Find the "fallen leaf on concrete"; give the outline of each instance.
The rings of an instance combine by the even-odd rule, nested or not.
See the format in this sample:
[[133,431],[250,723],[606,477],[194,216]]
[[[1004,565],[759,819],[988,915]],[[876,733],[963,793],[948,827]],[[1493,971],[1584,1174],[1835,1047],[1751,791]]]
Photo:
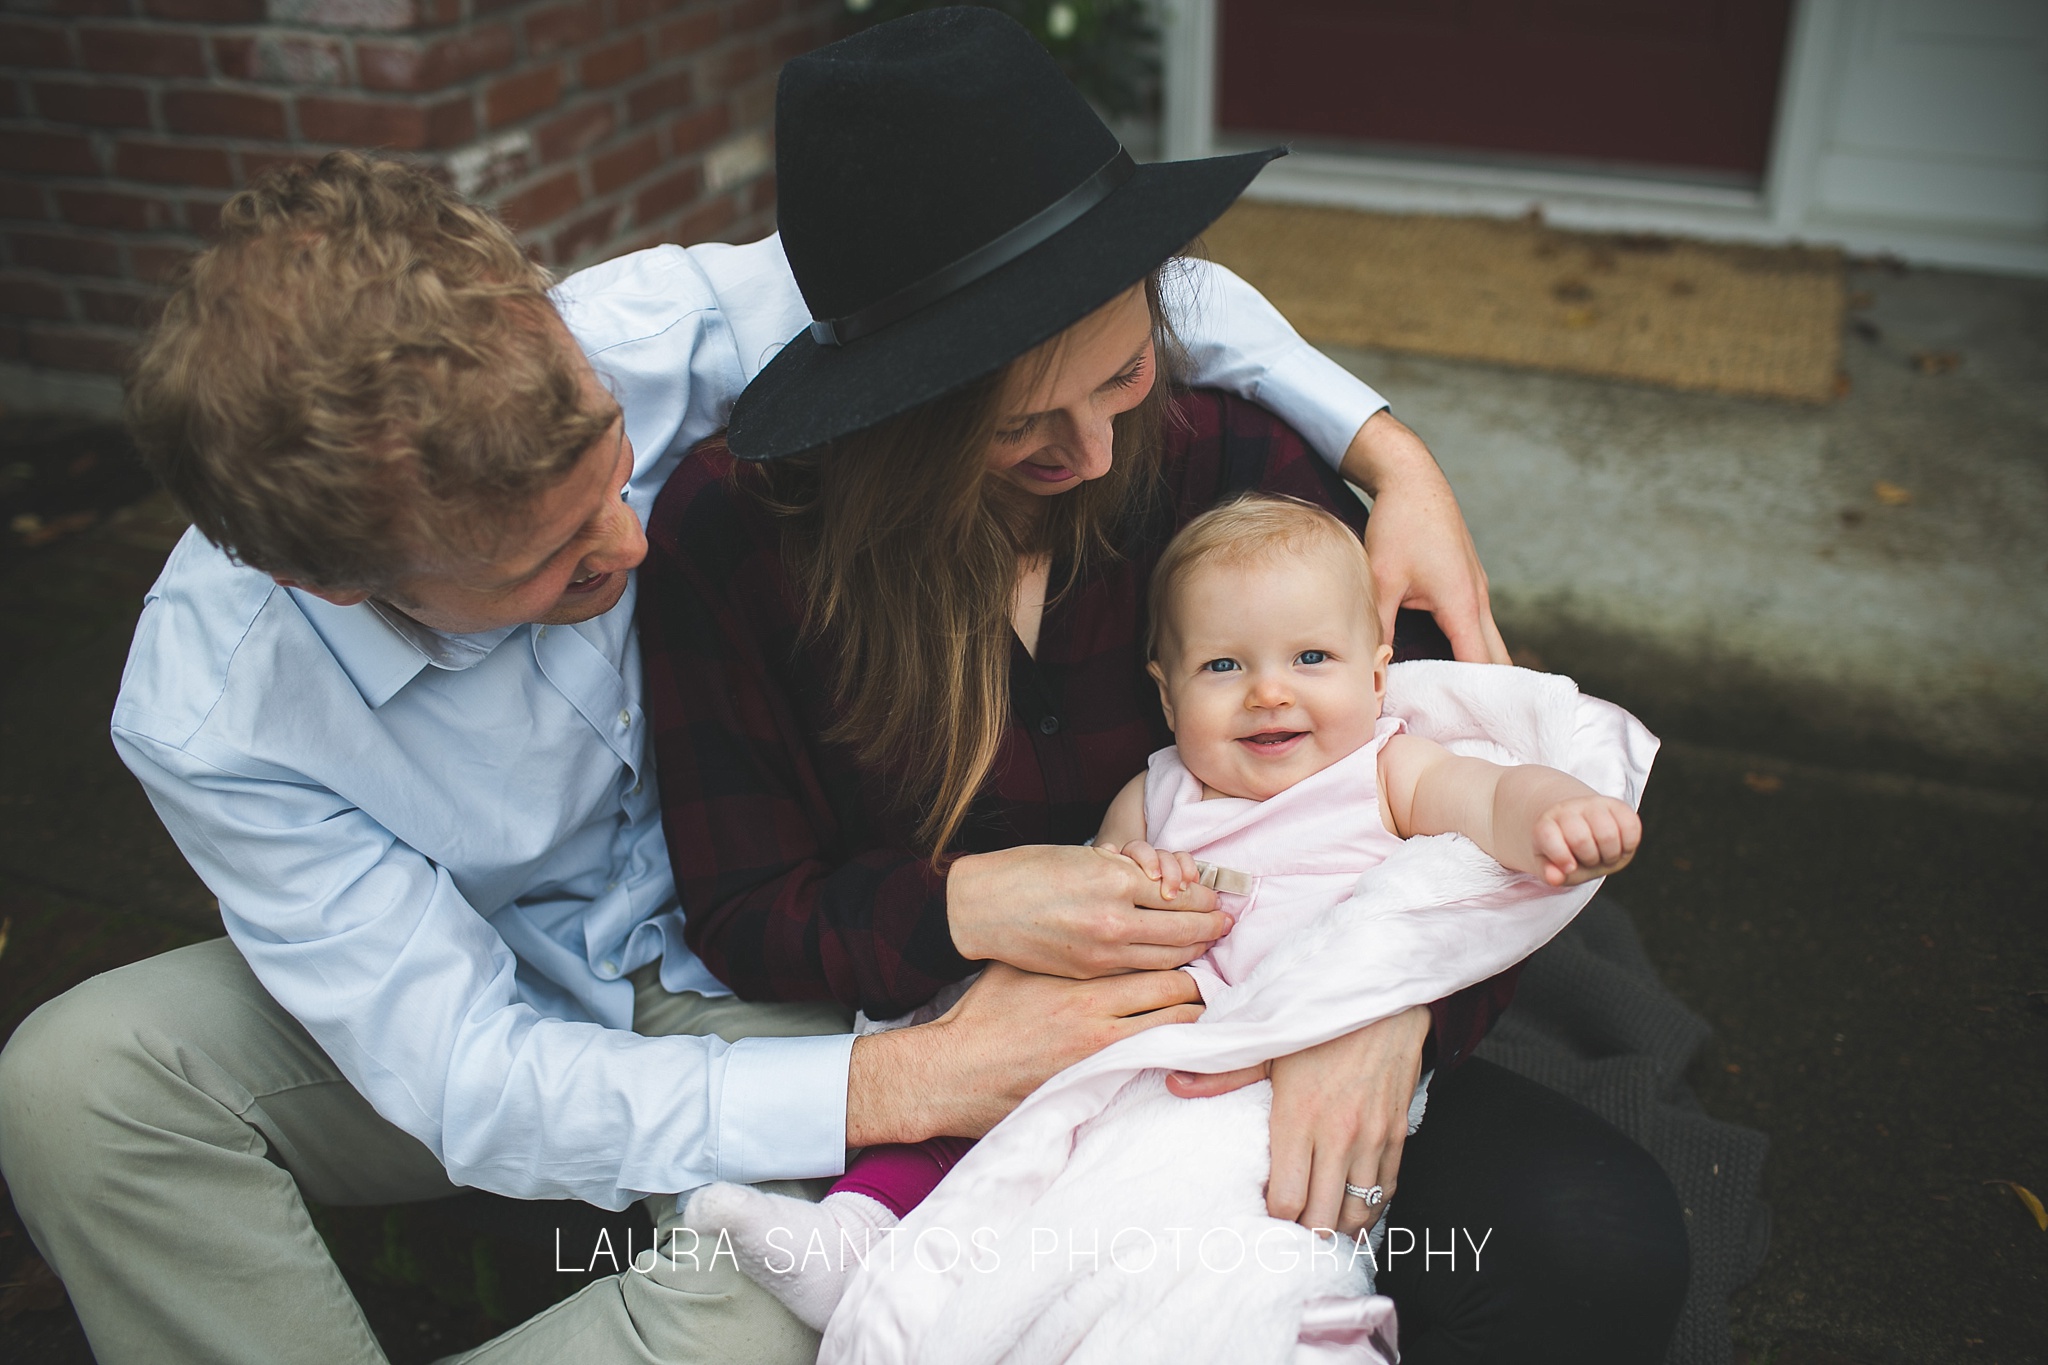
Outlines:
[[1567,309],[1563,315],[1563,322],[1568,328],[1581,329],[1592,326],[1596,319],[1595,313],[1589,308],[1578,307]]
[[1846,373],[1838,372],[1835,378],[1833,386],[1833,394],[1835,398],[1843,398],[1849,395],[1853,387],[1852,381]]
[[1867,309],[1874,305],[1874,295],[1868,291],[1858,290],[1850,293],[1845,300],[1845,308],[1852,311]]
[[1783,779],[1775,775],[1753,772],[1746,772],[1743,779],[1745,785],[1751,790],[1761,794],[1770,794],[1778,792],[1783,786]]
[[45,1311],[62,1307],[67,1297],[62,1282],[39,1257],[30,1257],[18,1267],[16,1279],[4,1285],[4,1292],[0,1292],[0,1323],[9,1322],[24,1312]]
[[1873,486],[1873,492],[1879,502],[1887,506],[1903,506],[1913,502],[1914,496],[1912,491],[1900,485],[1884,480],[1877,480]]
[[77,531],[88,528],[98,520],[99,514],[96,510],[88,509],[57,517],[46,522],[32,513],[21,514],[13,520],[12,527],[26,546],[40,546]]
[[2027,1208],[2042,1231],[2048,1232],[2048,1208],[2044,1208],[2042,1201],[2028,1189],[2014,1182],[2002,1180],[1987,1180],[1982,1183],[1989,1185],[2001,1185],[2011,1190]]
[[1919,351],[1910,356],[1910,364],[1915,371],[1924,375],[1937,376],[1952,372],[1961,364],[1961,355],[1952,351]]

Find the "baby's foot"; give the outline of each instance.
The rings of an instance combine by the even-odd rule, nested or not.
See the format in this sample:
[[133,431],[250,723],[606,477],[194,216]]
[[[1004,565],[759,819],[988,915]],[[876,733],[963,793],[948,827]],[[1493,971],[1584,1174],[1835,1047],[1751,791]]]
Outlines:
[[686,1221],[703,1233],[722,1227],[728,1232],[741,1270],[783,1303],[799,1320],[821,1332],[844,1294],[847,1283],[881,1235],[900,1221],[888,1208],[866,1195],[848,1191],[831,1193],[818,1203],[768,1193],[746,1185],[723,1183],[700,1188],[690,1199]]

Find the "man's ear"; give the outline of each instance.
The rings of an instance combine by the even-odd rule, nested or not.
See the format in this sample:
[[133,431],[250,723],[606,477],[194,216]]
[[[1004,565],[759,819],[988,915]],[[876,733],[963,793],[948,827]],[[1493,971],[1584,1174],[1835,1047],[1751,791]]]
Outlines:
[[1147,663],[1147,671],[1158,687],[1163,714],[1169,729],[1175,728],[1174,711],[1162,668],[1158,661],[1154,660]]
[[367,600],[372,594],[366,590],[342,590],[314,587],[283,576],[271,575],[276,583],[285,588],[296,588],[338,607],[345,607],[357,605]]

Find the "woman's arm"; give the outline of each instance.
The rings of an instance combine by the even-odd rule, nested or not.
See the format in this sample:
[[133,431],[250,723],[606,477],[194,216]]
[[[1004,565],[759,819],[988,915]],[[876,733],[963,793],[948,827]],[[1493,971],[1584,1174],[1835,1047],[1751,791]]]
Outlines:
[[1488,579],[1451,487],[1420,437],[1384,409],[1362,424],[1345,454],[1339,471],[1375,499],[1365,534],[1386,639],[1391,639],[1397,611],[1403,607],[1430,611],[1452,644],[1457,660],[1509,664],[1509,654],[1491,614]]

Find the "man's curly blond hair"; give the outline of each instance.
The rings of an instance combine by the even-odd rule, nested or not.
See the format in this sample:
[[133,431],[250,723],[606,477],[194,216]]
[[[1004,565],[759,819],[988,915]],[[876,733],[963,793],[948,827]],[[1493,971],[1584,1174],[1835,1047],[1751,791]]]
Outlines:
[[582,364],[548,300],[549,279],[497,220],[416,168],[343,151],[267,174],[225,205],[220,241],[191,263],[138,356],[128,384],[128,417],[145,459],[205,536],[247,565],[318,588],[383,592],[414,574],[490,557],[504,535],[518,533],[537,495],[559,483],[618,415],[613,404],[594,405],[581,384]]

